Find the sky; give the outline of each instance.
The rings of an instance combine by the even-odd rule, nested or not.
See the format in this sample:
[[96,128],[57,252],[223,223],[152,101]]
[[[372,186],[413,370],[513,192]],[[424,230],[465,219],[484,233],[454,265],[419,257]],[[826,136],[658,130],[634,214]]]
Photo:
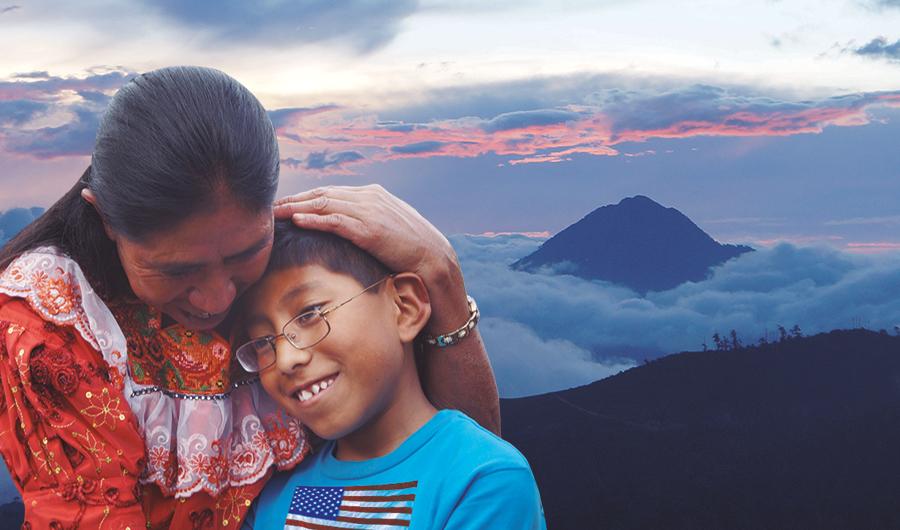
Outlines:
[[389,0],[219,2],[0,0],[0,123],[0,209],[49,205],[78,178],[88,163],[98,119],[113,92],[135,74],[175,63],[219,67],[249,87],[269,110],[278,131],[282,157],[281,195],[325,184],[380,183],[415,206],[446,233],[555,233],[595,208],[640,193],[680,210],[718,240],[772,247],[780,242],[827,245],[854,253],[885,253],[900,249],[900,150],[895,148],[900,129],[900,4],[897,0],[796,1],[549,1]]
[[[282,161],[281,196],[322,185],[379,183],[413,205],[450,237],[461,258],[469,289],[483,300],[483,330],[504,396],[523,395],[587,383],[666,352],[699,348],[714,333],[735,329],[748,340],[796,323],[809,332],[858,325],[890,329],[900,321],[900,310],[890,297],[900,264],[900,0],[596,1],[487,0],[201,1],[88,0],[81,2],[0,0],[0,103],[0,230],[27,222],[35,212],[13,208],[46,207],[72,185],[89,162],[98,120],[114,92],[137,73],[179,63],[218,67],[248,86],[266,106],[278,133]],[[530,275],[505,266],[537,248],[542,241],[596,208],[639,193],[676,208],[721,242],[749,244],[760,250],[727,263],[705,281],[642,297],[620,287],[566,276]]]
[[[807,333],[860,325],[891,330],[900,323],[900,259],[900,0],[744,0],[740,1],[584,0],[312,0],[298,1],[0,0],[0,205],[2,229],[26,222],[34,212],[12,208],[47,207],[76,181],[89,162],[98,120],[114,92],[136,74],[177,63],[217,67],[244,83],[265,104],[278,131],[282,160],[281,195],[322,185],[379,183],[417,208],[451,238],[484,316],[480,325],[504,398],[526,395],[586,384],[667,352],[698,348],[714,334],[735,329],[746,343],[796,323]],[[747,243],[759,249],[716,268],[707,280],[642,297],[622,287],[567,276],[513,271],[506,266],[597,207],[639,194],[680,210],[720,242]],[[0,493],[12,495],[10,485],[0,477]]]

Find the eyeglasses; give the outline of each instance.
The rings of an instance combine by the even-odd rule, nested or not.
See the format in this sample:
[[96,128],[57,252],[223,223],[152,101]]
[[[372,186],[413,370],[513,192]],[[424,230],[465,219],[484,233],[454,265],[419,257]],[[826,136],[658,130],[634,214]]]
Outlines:
[[332,329],[326,316],[395,275],[391,274],[377,281],[343,302],[328,309],[314,309],[295,316],[284,325],[280,334],[261,337],[243,344],[235,350],[235,354],[242,367],[248,372],[252,373],[259,372],[268,368],[276,362],[276,354],[275,341],[282,336],[294,347],[298,349],[305,349],[315,346],[326,338]]

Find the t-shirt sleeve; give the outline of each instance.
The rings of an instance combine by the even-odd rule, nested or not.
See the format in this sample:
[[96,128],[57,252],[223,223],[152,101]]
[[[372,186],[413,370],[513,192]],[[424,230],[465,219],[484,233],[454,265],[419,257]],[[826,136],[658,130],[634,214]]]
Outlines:
[[546,526],[539,494],[533,475],[528,468],[509,468],[492,471],[477,477],[470,485],[448,519],[445,529],[495,529],[500,528],[512,530],[544,530]]

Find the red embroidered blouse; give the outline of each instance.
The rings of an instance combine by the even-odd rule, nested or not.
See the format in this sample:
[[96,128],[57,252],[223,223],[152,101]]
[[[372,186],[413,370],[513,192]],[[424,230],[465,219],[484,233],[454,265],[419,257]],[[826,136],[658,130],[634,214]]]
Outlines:
[[282,469],[295,465],[309,450],[298,424],[265,405],[266,397],[255,383],[238,387],[230,379],[230,348],[219,336],[176,328],[159,329],[159,315],[145,306],[122,306],[111,313],[93,292],[75,263],[46,248],[17,259],[0,277],[0,331],[0,451],[25,503],[25,528],[91,529],[188,528],[236,528],[275,466]]

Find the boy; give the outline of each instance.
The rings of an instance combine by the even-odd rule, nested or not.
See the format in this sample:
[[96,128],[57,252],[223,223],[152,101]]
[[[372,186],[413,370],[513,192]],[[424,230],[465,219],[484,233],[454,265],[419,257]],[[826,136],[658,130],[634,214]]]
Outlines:
[[535,480],[523,455],[458,411],[437,411],[424,395],[415,365],[413,343],[431,314],[424,282],[414,273],[391,274],[379,262],[347,241],[330,234],[299,230],[287,224],[278,224],[267,274],[245,296],[242,313],[247,336],[252,339],[235,352],[248,371],[258,371],[264,389],[286,410],[327,442],[292,471],[273,476],[245,521],[244,528],[459,528],[546,529]]

